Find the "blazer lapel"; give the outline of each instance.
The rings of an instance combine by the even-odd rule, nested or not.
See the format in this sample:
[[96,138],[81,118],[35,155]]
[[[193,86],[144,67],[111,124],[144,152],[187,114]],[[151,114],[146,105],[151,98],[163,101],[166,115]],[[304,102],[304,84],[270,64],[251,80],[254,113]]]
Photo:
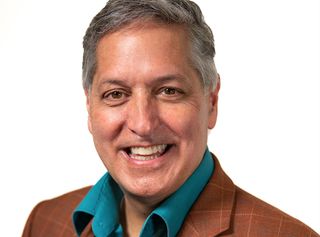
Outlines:
[[215,164],[214,172],[208,183],[193,206],[186,218],[182,227],[178,235],[180,237],[208,237],[213,237],[230,228],[231,215],[234,204],[235,194],[235,186],[229,177],[223,171],[216,157],[212,154]]

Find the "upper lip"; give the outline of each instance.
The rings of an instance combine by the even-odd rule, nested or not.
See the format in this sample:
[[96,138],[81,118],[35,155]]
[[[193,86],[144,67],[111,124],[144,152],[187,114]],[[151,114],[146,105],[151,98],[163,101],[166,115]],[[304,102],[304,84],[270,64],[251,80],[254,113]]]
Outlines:
[[172,145],[172,143],[166,143],[168,142],[160,143],[162,142],[158,142],[156,143],[133,143],[128,145],[128,142],[126,145],[120,146],[120,149],[127,149],[133,147],[141,147],[146,148],[154,146],[163,145]]
[[129,146],[126,148],[139,147],[146,148],[155,146],[164,145],[170,145],[166,143],[162,143],[160,144],[154,144],[145,146],[144,144],[144,146],[138,145]]

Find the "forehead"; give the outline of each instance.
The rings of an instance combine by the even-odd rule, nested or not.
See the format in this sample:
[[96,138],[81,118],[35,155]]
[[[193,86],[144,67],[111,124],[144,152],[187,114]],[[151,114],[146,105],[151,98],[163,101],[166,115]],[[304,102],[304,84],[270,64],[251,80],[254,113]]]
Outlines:
[[107,34],[99,41],[97,49],[97,68],[96,75],[103,73],[108,73],[108,76],[124,77],[128,78],[135,75],[139,76],[144,75],[152,76],[152,72],[156,75],[163,72],[172,73],[186,74],[190,73],[191,67],[189,38],[185,27],[181,25],[150,22],[146,23],[136,23],[122,28],[117,31]]
[[[144,47],[160,48],[164,44],[168,44],[171,46],[166,50],[175,51],[179,50],[182,52],[189,52],[189,39],[185,25],[171,24],[166,24],[161,22],[151,21],[138,21],[121,27],[115,31],[110,32],[104,35],[99,41],[97,45],[97,51],[101,53],[111,53],[119,49],[119,48],[113,46],[119,45],[122,48],[130,42],[138,44],[139,43],[144,44]],[[110,51],[103,51],[107,49]]]

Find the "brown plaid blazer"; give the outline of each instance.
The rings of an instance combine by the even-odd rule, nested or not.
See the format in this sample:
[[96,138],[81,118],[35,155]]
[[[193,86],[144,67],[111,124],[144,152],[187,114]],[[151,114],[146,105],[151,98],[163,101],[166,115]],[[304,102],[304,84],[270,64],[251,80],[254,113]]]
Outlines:
[[[225,174],[216,158],[215,158],[215,167],[214,174],[185,219],[178,235],[180,237],[213,237],[215,236],[252,237],[319,237],[319,235],[301,222],[260,200],[234,185],[230,178]],[[71,192],[57,198],[39,203],[33,210],[29,217],[22,235],[22,237],[69,237],[76,236],[72,223],[72,212],[91,187],[87,187],[82,189]],[[91,228],[91,224],[89,224],[81,236],[86,237],[93,236]]]

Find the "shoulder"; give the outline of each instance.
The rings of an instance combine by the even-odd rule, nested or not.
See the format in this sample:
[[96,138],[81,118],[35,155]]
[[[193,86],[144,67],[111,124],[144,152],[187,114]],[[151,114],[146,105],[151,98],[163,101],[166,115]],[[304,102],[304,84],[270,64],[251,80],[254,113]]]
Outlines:
[[208,183],[194,204],[187,216],[180,232],[180,236],[184,237],[195,236],[225,236],[270,237],[278,236],[285,237],[320,237],[318,234],[300,221],[290,216],[278,209],[254,196],[236,186],[223,170],[217,158],[213,156],[215,164],[214,172]]
[[85,187],[62,195],[52,199],[43,201],[36,205],[32,211],[25,226],[25,228],[22,237],[28,237],[45,236],[49,237],[60,236],[73,236],[74,232],[72,222],[72,214],[74,210],[90,189],[92,187]]
[[294,237],[315,236],[319,236],[319,235],[303,223],[300,221],[283,212],[277,208],[267,203],[252,195],[238,187],[236,187],[234,209],[232,213],[233,219],[232,225],[232,229],[237,230],[238,234],[241,231],[243,235],[250,236],[287,236]]
[[71,209],[75,208],[84,197],[90,189],[92,187],[90,186],[72,191],[59,196],[52,199],[46,200],[38,204],[38,208],[42,210],[42,211],[46,211],[46,210],[50,212],[54,209],[61,210],[65,207],[69,209]]
[[55,221],[59,220],[63,220],[64,221],[72,215],[72,213],[81,200],[82,200],[88,191],[89,191],[90,187],[85,187],[80,189],[72,191],[52,199],[43,201],[38,204],[34,209],[33,212],[35,211],[37,216],[41,217],[45,217],[48,221],[52,215],[53,216]]

